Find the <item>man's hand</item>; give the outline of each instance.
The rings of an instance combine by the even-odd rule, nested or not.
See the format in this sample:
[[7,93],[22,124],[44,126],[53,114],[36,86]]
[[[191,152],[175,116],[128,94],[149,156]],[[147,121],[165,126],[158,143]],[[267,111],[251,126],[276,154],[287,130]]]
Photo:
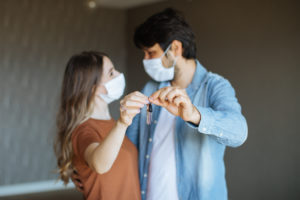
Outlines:
[[191,122],[196,125],[200,124],[201,116],[197,109],[192,103],[185,90],[178,87],[174,87],[170,86],[169,87],[165,87],[153,93],[149,98],[150,102],[156,105],[161,106],[168,110],[171,113],[176,116],[179,116],[185,121]]
[[75,186],[78,191],[83,193],[84,187],[83,189],[83,185],[77,172],[76,169],[74,169],[72,175],[71,174],[71,179]]

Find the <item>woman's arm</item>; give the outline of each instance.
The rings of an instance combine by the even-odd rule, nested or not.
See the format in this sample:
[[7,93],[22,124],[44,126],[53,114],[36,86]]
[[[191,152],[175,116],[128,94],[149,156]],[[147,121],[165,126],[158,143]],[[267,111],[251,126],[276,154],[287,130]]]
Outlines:
[[89,166],[98,173],[101,174],[108,172],[111,168],[113,164],[116,159],[123,141],[127,127],[132,123],[132,120],[136,114],[138,114],[143,106],[148,103],[148,97],[139,92],[133,92],[125,97],[121,102],[120,115],[120,119],[116,123],[115,127],[111,130],[107,137],[100,143],[93,143],[89,145],[86,149],[84,153],[84,157]]

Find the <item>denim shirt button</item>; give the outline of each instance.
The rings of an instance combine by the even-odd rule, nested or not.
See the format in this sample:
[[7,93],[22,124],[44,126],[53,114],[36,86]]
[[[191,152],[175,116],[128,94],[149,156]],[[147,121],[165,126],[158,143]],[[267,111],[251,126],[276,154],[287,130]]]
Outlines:
[[144,195],[145,193],[145,191],[141,191],[141,194]]
[[145,179],[147,176],[146,172],[144,175]]
[[149,138],[149,142],[152,142],[152,138]]
[[150,156],[148,155],[146,155],[146,159],[149,159]]
[[154,124],[157,124],[157,120],[154,120]]

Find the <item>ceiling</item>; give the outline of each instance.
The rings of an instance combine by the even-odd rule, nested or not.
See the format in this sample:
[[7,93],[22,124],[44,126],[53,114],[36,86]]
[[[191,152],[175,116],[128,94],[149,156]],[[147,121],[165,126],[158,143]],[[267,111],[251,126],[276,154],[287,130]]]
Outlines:
[[164,0],[93,0],[96,2],[97,6],[109,7],[118,8],[127,9],[135,7],[149,4],[159,2],[166,1]]

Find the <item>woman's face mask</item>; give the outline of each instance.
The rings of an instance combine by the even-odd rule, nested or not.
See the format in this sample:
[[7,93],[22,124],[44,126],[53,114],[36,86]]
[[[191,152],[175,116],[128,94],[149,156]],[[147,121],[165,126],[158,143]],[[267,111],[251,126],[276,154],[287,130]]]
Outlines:
[[171,44],[170,44],[161,57],[152,59],[144,59],[143,62],[144,68],[147,74],[154,80],[159,82],[172,80],[174,77],[174,69],[176,64],[177,58],[176,56],[171,67],[169,68],[164,67],[162,63],[162,59],[167,53],[171,46]]
[[105,89],[107,90],[107,94],[101,94],[100,92],[99,96],[108,104],[112,102],[113,101],[117,100],[123,95],[125,87],[125,78],[123,72],[116,77],[109,81],[104,84]]

